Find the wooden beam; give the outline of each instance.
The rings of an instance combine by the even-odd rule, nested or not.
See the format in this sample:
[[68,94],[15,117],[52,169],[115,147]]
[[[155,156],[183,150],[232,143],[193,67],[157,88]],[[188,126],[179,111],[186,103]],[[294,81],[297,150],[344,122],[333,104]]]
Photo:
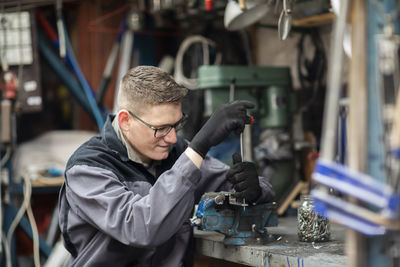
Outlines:
[[[352,0],[351,14],[352,36],[352,54],[350,64],[349,97],[350,106],[349,111],[349,152],[348,156],[349,162],[349,167],[357,171],[365,172],[366,166],[366,159],[367,151],[366,147],[367,133],[367,87],[366,68],[367,64],[366,59],[366,47],[367,41],[366,36],[366,6],[365,1],[361,0]],[[366,246],[365,237],[361,234],[353,230],[348,230],[346,241],[346,253],[348,256],[348,261],[347,266],[356,267],[366,266],[365,259]]]

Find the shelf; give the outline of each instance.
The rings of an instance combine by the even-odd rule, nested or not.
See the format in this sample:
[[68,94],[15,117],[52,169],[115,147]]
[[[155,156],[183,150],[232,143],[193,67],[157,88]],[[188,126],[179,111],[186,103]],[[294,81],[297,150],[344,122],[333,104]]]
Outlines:
[[331,23],[334,19],[335,17],[334,13],[322,13],[324,14],[313,15],[315,16],[306,17],[299,19],[294,19],[292,23],[293,26],[298,27],[314,27],[323,25]]

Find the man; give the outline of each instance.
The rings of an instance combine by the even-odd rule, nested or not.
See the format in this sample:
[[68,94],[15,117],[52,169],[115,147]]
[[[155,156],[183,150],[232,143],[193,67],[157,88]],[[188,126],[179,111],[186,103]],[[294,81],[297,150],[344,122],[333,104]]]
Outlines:
[[140,66],[130,70],[121,81],[118,97],[118,114],[109,116],[101,134],[94,137],[80,147],[71,157],[66,167],[65,182],[60,192],[59,218],[65,246],[72,253],[72,266],[179,266],[191,266],[193,250],[192,243],[192,231],[189,222],[194,206],[204,192],[221,190],[226,191],[236,189],[238,196],[244,198],[250,203],[270,201],[273,196],[270,184],[258,177],[254,164],[247,162],[235,164],[231,169],[220,161],[206,156],[209,148],[219,143],[227,137],[231,131],[242,131],[249,118],[246,114],[246,109],[254,107],[252,103],[245,101],[239,101],[221,106],[188,144],[175,133],[183,126],[186,117],[181,110],[181,103],[188,90],[175,83],[172,77],[158,68],[149,66]]

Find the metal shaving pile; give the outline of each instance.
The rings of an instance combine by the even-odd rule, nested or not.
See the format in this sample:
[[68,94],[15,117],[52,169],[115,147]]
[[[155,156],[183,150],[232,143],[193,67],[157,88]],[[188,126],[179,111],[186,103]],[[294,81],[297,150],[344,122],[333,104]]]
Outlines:
[[307,242],[320,242],[329,241],[330,237],[330,228],[328,219],[315,213],[312,208],[312,205],[306,205],[302,204],[298,209],[298,236],[300,241]]

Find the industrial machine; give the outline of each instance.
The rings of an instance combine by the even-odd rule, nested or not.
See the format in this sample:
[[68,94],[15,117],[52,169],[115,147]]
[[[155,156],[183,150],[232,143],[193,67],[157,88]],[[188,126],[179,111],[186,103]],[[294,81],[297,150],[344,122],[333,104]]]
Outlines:
[[[252,131],[244,141],[244,151],[251,151],[249,156],[243,159],[247,161],[254,161],[253,158],[257,160],[260,168],[267,164],[269,169],[265,168],[267,174],[259,173],[266,177],[272,172],[274,173],[271,182],[276,194],[275,200],[279,201],[293,182],[295,175],[295,163],[292,149],[291,140],[283,140],[282,136],[290,136],[292,121],[292,116],[296,108],[296,100],[292,91],[292,81],[289,67],[253,66],[218,65],[203,65],[198,68],[198,88],[205,91],[205,116],[211,115],[219,105],[226,103],[232,100],[249,100],[257,106],[247,112],[255,117],[255,123],[252,127]],[[209,154],[229,165],[231,164],[231,155],[239,151],[239,141],[237,136],[231,136],[222,143],[210,150]],[[255,154],[255,147],[261,143],[263,135],[277,141],[276,148],[285,153],[275,153],[271,146],[267,149],[259,149],[260,153]]]
[[248,66],[230,66],[204,65],[199,67],[198,72],[198,79],[199,89],[206,90],[206,115],[211,115],[218,105],[229,102],[230,98],[230,88],[234,82],[235,90],[235,95],[234,99],[248,100],[253,102],[257,105],[253,112],[258,114],[260,127],[264,129],[269,128],[287,127],[290,123],[291,113],[294,108],[294,101],[293,94],[290,93],[291,83],[290,69],[287,67],[270,67]]
[[275,240],[268,234],[267,227],[278,226],[278,219],[275,202],[271,203],[256,205],[250,205],[235,198],[232,192],[210,192],[203,195],[199,204],[195,215],[191,220],[192,226],[197,226],[199,230],[208,231],[216,231],[225,235],[224,244],[229,245],[244,245],[254,243],[263,243]]

